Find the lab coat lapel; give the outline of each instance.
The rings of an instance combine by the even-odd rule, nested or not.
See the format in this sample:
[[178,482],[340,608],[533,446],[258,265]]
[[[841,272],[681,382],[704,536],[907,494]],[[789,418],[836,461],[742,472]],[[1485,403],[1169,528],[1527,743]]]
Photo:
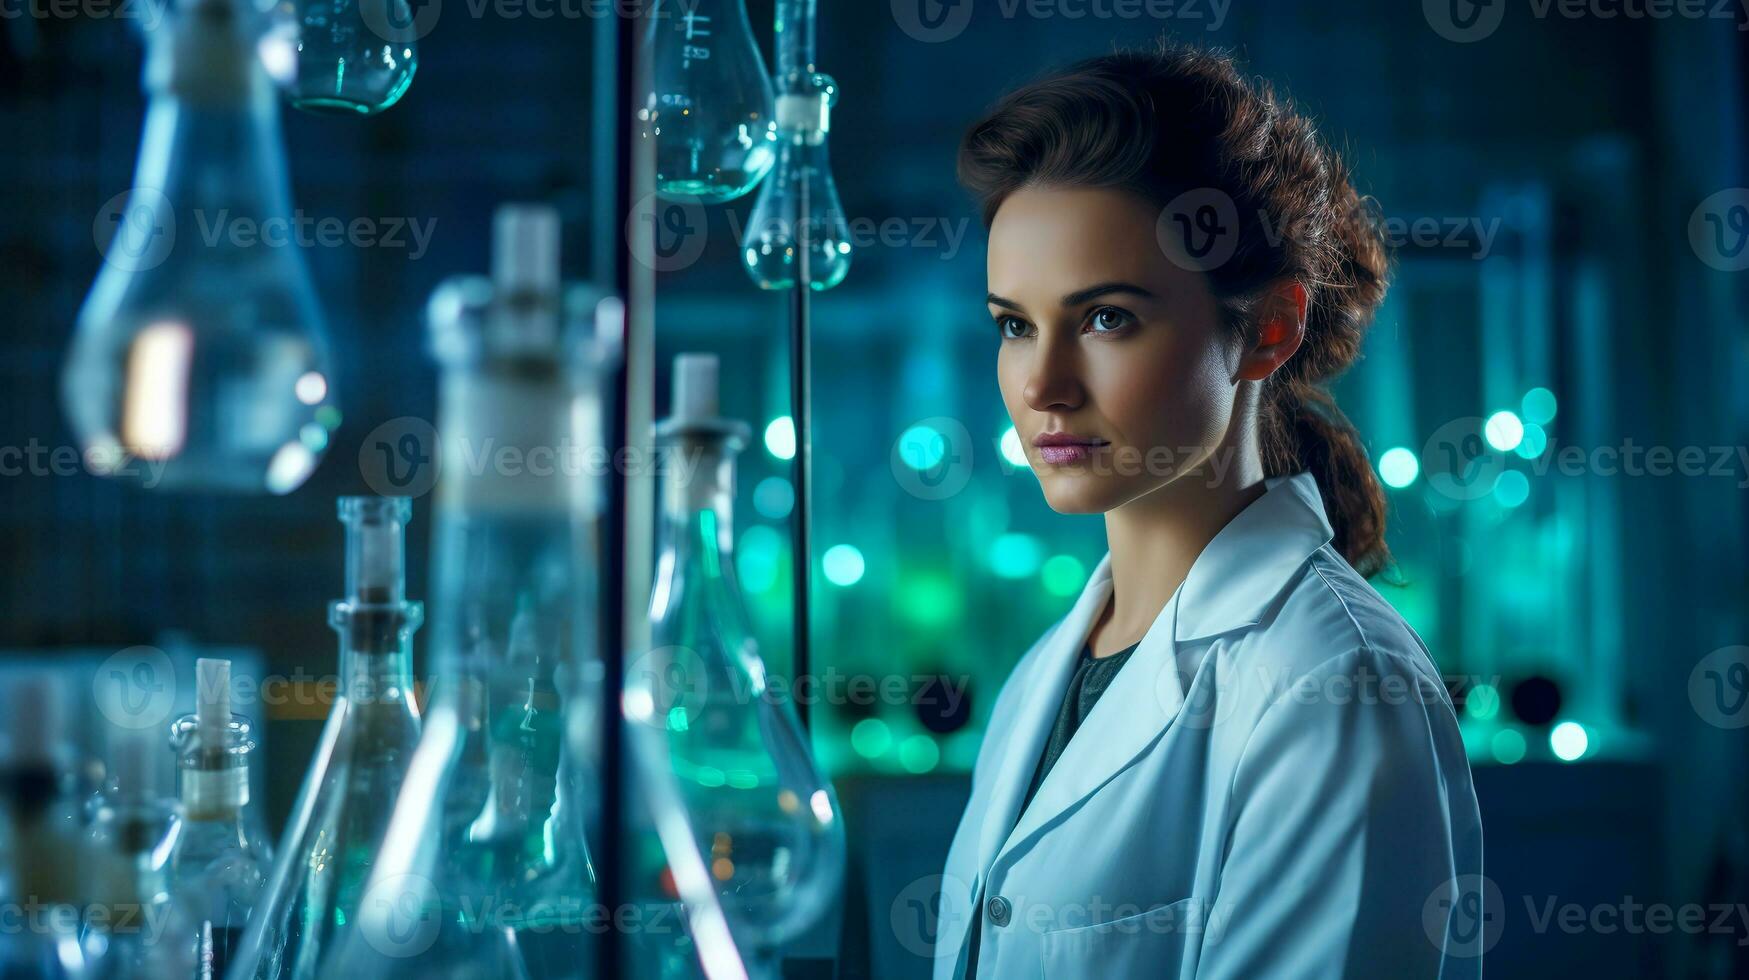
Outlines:
[[1174,594],[1082,724],[1081,730],[1092,737],[1072,737],[998,854],[998,859],[1112,778],[1146,750],[1178,714],[1184,699],[1177,663],[1177,648],[1174,638],[1179,598]]
[[1078,660],[1080,651],[1111,590],[1109,553],[1094,570],[1074,607],[1048,636],[1027,677],[1015,679],[1022,684],[1020,701],[994,778],[980,838],[978,867],[980,876],[987,872],[998,850],[1015,825],[1015,820]]

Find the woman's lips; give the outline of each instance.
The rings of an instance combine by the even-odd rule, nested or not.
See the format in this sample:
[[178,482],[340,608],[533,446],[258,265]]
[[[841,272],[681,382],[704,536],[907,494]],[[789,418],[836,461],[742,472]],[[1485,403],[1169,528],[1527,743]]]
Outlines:
[[1103,441],[1093,442],[1061,442],[1040,444],[1035,447],[1044,461],[1056,465],[1083,463],[1090,459],[1094,451],[1105,445]]

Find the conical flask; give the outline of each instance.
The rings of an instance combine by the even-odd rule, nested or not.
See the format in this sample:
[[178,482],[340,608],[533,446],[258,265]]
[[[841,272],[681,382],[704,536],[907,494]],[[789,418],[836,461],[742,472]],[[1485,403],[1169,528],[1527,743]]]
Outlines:
[[800,255],[806,250],[808,287],[819,292],[834,287],[847,275],[852,257],[849,230],[830,167],[827,148],[831,109],[839,96],[835,80],[814,70],[815,0],[777,0],[775,24],[779,67],[775,81],[778,157],[776,168],[762,186],[742,240],[743,261],[752,280],[764,290],[792,288],[800,272]]
[[657,0],[650,14],[647,38],[652,87],[639,114],[644,139],[655,139],[656,189],[666,195],[689,196],[707,204],[723,203],[748,193],[767,173],[775,162],[776,136],[771,83],[751,30],[743,0]]
[[194,934],[196,980],[222,980],[241,941],[244,925],[260,896],[271,868],[271,855],[257,810],[250,806],[250,758],[256,748],[249,719],[230,712],[230,661],[202,658],[197,660],[197,712],[178,719],[172,726],[171,743],[176,755],[182,811],[181,829],[169,859],[172,893],[189,912]]
[[388,836],[374,863],[355,932],[328,976],[385,978],[588,977],[593,967],[594,881],[585,840],[583,791],[591,784],[565,733],[566,696],[584,638],[592,634],[594,579],[574,532],[573,509],[592,492],[584,449],[599,444],[596,374],[600,356],[587,332],[602,295],[586,287],[560,288],[557,213],[546,206],[502,207],[495,222],[493,278],[457,278],[441,285],[430,303],[430,331],[441,369],[439,396],[440,467],[433,535],[435,691],[407,783],[395,800]]
[[373,858],[388,828],[391,801],[407,777],[420,726],[411,683],[411,638],[423,620],[422,604],[404,598],[404,530],[412,508],[407,498],[342,497],[337,509],[346,529],[346,598],[331,604],[329,622],[340,635],[340,690],[322,731],[314,759],[294,805],[263,897],[247,924],[231,977],[284,980],[322,976],[336,947],[354,927]]
[[673,414],[656,430],[659,442],[679,464],[667,466],[662,490],[657,569],[651,604],[652,649],[628,666],[625,705],[629,723],[663,735],[669,766],[700,852],[716,884],[725,915],[753,978],[776,978],[778,949],[808,927],[834,900],[842,880],[845,850],[842,822],[832,787],[819,771],[791,705],[772,696],[734,571],[732,521],[735,454],[747,443],[747,426],[717,416],[717,369],[714,355],[683,355],[676,360]]
[[246,0],[172,0],[148,36],[143,86],[150,97],[133,185],[105,206],[94,229],[105,259],[81,311],[63,378],[63,400],[68,419],[93,470],[151,488],[287,493],[301,484],[314,468],[328,439],[317,413],[328,397],[330,369],[320,313],[293,226],[275,96],[255,54],[263,20]]
[[284,86],[295,108],[320,114],[369,115],[394,106],[410,87],[417,67],[417,39],[437,13],[438,6],[418,0],[289,0],[296,41],[295,73]]

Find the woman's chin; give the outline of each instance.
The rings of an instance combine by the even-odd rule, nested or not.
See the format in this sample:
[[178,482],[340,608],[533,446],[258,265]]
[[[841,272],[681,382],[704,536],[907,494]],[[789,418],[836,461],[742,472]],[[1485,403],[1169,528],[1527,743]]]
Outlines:
[[1116,505],[1116,494],[1107,481],[1093,476],[1065,472],[1047,476],[1041,482],[1047,504],[1056,512],[1062,514],[1097,514],[1106,512]]

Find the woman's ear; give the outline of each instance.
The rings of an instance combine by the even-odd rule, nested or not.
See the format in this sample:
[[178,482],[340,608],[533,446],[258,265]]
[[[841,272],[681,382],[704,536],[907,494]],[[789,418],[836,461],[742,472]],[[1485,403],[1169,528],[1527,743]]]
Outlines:
[[1290,359],[1304,340],[1308,302],[1307,290],[1299,281],[1290,279],[1272,288],[1257,305],[1255,324],[1246,337],[1246,346],[1242,353],[1235,380],[1264,381]]

